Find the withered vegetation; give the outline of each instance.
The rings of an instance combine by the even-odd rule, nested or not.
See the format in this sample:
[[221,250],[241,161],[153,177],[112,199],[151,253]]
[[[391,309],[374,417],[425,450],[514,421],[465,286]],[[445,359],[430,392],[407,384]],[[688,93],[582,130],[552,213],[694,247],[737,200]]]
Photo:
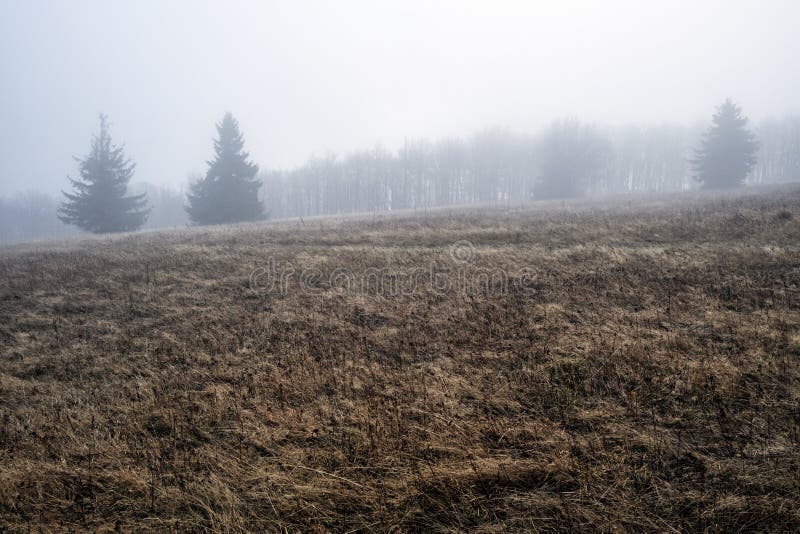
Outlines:
[[[296,221],[213,229],[195,229],[0,249],[0,523],[11,530],[114,530],[338,531],[701,530],[798,530],[800,519],[800,188],[787,187],[711,197],[680,195],[668,198],[431,211],[426,213]],[[453,281],[451,291],[440,291],[422,278],[414,291],[392,294],[372,283],[345,288],[339,275],[386,268],[395,273],[431,270]],[[495,280],[468,288],[454,286],[459,272],[483,270],[529,273],[522,285]],[[272,262],[297,269],[284,290],[251,284],[251,272]]]

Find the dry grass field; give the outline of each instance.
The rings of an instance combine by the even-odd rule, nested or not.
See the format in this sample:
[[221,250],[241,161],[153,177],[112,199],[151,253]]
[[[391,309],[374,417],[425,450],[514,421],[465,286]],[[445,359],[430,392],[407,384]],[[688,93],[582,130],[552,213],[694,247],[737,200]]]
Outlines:
[[0,248],[0,530],[396,532],[413,531],[788,531],[800,529],[800,187],[752,190],[715,198],[692,195],[595,203],[540,203],[524,208],[460,209],[141,234]]

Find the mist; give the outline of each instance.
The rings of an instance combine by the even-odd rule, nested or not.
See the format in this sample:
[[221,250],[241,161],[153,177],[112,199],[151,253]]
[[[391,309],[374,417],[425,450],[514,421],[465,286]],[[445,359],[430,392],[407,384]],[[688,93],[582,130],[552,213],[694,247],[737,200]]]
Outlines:
[[0,531],[27,532],[744,532],[800,532],[800,68],[800,0],[383,1],[0,0]]
[[133,2],[4,2],[0,8],[0,196],[33,190],[54,194],[67,187],[66,175],[75,174],[74,156],[84,155],[100,112],[108,114],[116,140],[137,164],[134,182],[174,188],[185,186],[189,174],[203,172],[210,156],[214,125],[227,110],[235,113],[246,136],[247,149],[263,171],[288,171],[301,166],[313,155],[346,154],[379,146],[395,152],[409,139],[465,138],[487,128],[502,127],[521,134],[534,134],[565,115],[606,127],[671,123],[690,128],[708,121],[714,106],[733,96],[753,123],[798,112],[800,39],[795,36],[800,7],[793,1],[751,2],[394,2]]

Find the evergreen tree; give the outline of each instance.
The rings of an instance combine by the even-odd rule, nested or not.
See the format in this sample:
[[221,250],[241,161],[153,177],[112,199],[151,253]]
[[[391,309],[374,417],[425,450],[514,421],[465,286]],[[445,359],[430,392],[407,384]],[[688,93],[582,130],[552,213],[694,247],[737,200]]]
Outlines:
[[741,116],[741,108],[728,98],[722,105],[718,106],[712,120],[712,124],[706,132],[692,162],[696,179],[707,189],[719,189],[741,186],[757,161],[756,155],[759,145],[754,134],[747,129],[748,118]]
[[145,223],[148,214],[146,194],[126,196],[128,184],[134,172],[135,164],[125,157],[123,149],[112,144],[107,117],[100,114],[100,133],[93,137],[90,153],[84,158],[75,158],[79,165],[79,179],[69,178],[75,193],[62,192],[66,198],[59,208],[59,219],[64,222],[94,233],[119,232],[137,230]]
[[258,197],[258,192],[262,184],[256,177],[258,166],[248,160],[249,154],[243,151],[244,141],[237,122],[231,113],[226,113],[222,121],[217,126],[218,139],[214,141],[215,160],[208,162],[209,167],[205,177],[191,184],[186,209],[191,221],[198,225],[219,224],[258,220],[264,217],[263,206]]

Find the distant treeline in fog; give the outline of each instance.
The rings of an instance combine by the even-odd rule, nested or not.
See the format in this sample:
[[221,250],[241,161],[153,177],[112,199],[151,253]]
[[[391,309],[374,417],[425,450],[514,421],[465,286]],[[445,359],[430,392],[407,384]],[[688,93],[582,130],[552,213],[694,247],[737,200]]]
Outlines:
[[[29,191],[8,197],[0,197],[0,244],[6,244],[46,239],[56,239],[83,234],[79,229],[64,223],[58,219],[58,208],[62,200],[61,196],[51,195],[33,191]],[[131,185],[134,192],[146,192],[151,210],[144,228],[149,229],[184,227],[189,223],[184,209],[185,197],[183,191],[167,187],[140,183]]]
[[[500,128],[482,131],[466,138],[408,141],[395,152],[378,147],[340,157],[333,155],[315,156],[302,166],[291,170],[267,170],[259,173],[263,184],[260,194],[269,217],[273,218],[382,211],[471,204],[518,204],[529,200],[632,193],[682,191],[696,188],[690,160],[705,128],[670,124],[600,128],[567,119],[555,122],[538,134],[521,134]],[[0,198],[0,244],[63,237],[80,233],[57,219],[57,211],[61,198],[36,191]],[[764,120],[753,127],[760,144],[757,163],[748,179],[749,184],[800,181],[800,115]],[[151,210],[145,228],[182,227],[188,225],[185,191],[134,183],[132,190],[146,193]]]
[[[692,128],[670,124],[641,127],[632,126],[601,129],[564,119],[536,135],[517,134],[505,129],[486,130],[467,138],[409,141],[395,153],[379,148],[356,152],[342,158],[333,155],[313,157],[302,167],[287,171],[262,172],[263,192],[267,211],[274,217],[407,209],[479,203],[517,203],[536,199],[631,193],[681,191],[695,188],[691,159],[702,135],[703,126]],[[753,184],[800,180],[800,116],[791,116],[780,120],[764,121],[754,129],[761,144],[756,165],[747,182]],[[564,176],[583,176],[580,183],[564,184],[562,189],[554,191],[553,175],[559,174],[559,167],[583,168],[583,172],[563,172]]]

